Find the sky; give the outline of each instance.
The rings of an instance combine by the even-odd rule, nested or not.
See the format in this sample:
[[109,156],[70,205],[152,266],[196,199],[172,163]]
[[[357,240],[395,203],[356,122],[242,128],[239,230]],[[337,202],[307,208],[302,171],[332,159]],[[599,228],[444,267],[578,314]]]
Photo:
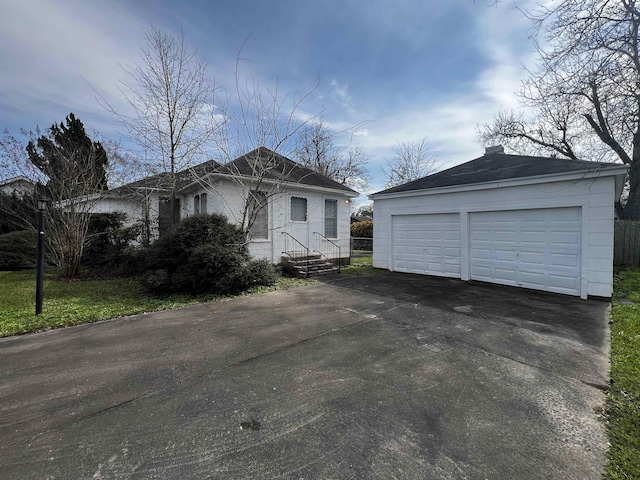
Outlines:
[[[125,106],[117,82],[127,79],[123,67],[139,62],[139,47],[144,41],[144,29],[155,28],[177,35],[184,33],[187,43],[206,59],[217,86],[233,88],[236,59],[242,46],[241,74],[267,89],[277,85],[280,91],[298,96],[310,91],[318,79],[320,84],[300,107],[302,113],[314,114],[321,111],[325,124],[336,132],[358,125],[353,136],[336,136],[337,142],[363,148],[369,160],[370,186],[365,194],[383,189],[386,179],[382,170],[400,142],[418,142],[426,137],[441,170],[481,156],[485,149],[478,143],[476,126],[490,121],[498,111],[518,107],[514,93],[535,61],[534,45],[529,38],[530,23],[511,1],[467,0],[268,0],[200,0],[196,1],[142,0],[0,0],[0,129],[18,133],[20,129],[47,128],[73,111],[89,132],[96,132],[100,137],[130,144],[121,124],[96,101],[96,90],[118,109]],[[523,10],[534,5],[534,1],[522,0],[517,3]]]

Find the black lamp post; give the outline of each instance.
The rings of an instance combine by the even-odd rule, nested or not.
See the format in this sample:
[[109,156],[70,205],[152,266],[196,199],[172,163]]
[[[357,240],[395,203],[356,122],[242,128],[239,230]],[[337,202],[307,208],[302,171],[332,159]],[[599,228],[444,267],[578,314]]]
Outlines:
[[41,197],[39,197],[37,201],[38,205],[38,243],[36,269],[37,269],[36,275],[36,315],[40,315],[42,313],[43,293],[44,258],[45,218],[45,212],[47,200]]

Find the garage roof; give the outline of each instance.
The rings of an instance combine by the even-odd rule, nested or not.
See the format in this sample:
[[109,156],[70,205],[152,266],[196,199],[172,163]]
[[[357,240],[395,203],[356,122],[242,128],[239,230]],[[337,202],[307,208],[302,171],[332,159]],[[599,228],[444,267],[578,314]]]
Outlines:
[[378,192],[372,195],[402,192],[434,188],[475,184],[506,180],[555,174],[579,172],[591,172],[609,169],[613,167],[618,168],[623,164],[604,163],[546,157],[515,155],[500,153],[488,153],[483,156],[462,164],[399,186],[394,187]]

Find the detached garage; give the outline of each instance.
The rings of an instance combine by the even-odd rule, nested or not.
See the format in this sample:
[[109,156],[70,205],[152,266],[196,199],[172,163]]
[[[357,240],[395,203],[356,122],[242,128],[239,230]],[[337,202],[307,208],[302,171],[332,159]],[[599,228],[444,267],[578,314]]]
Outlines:
[[627,169],[625,165],[504,154],[496,148],[482,157],[424,178],[370,195],[374,202],[374,266],[400,272],[435,275],[488,282],[584,297],[590,296],[610,297],[613,289],[613,236],[614,206],[621,194]]

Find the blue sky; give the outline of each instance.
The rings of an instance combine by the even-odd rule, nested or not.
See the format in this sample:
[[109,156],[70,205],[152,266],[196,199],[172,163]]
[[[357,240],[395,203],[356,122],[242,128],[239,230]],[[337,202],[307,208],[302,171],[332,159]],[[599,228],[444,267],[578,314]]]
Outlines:
[[[304,112],[314,113],[322,110],[325,123],[337,130],[363,123],[352,140],[352,146],[361,146],[370,159],[371,192],[381,189],[385,182],[381,169],[399,142],[419,141],[426,136],[443,169],[474,158],[484,153],[476,138],[476,125],[489,121],[499,110],[517,106],[513,92],[525,74],[524,65],[533,66],[535,55],[528,37],[530,24],[512,3],[465,0],[328,1],[258,0],[229,1],[105,0],[80,1],[70,0],[0,0],[0,128],[17,133],[20,128],[48,127],[73,111],[90,131],[98,131],[102,136],[126,143],[121,126],[100,107],[88,82],[117,107],[122,104],[116,83],[126,77],[120,66],[135,64],[144,35],[143,29],[152,26],[174,33],[184,32],[187,42],[206,58],[217,84],[232,89],[235,60],[242,43],[249,37],[241,55],[246,58],[242,73],[268,88],[277,82],[281,91],[307,93],[319,77],[320,86],[302,107]],[[535,4],[524,0],[517,4],[523,9]]]

